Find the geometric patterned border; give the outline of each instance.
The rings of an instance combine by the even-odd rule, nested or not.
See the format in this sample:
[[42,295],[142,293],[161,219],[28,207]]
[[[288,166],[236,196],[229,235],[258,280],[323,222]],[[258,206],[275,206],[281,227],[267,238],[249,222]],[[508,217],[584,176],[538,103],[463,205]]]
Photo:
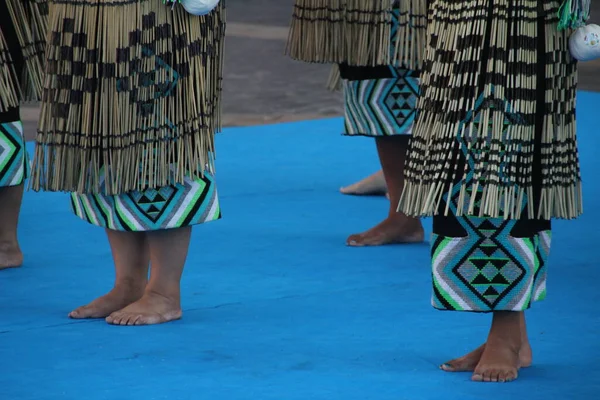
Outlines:
[[[433,287],[432,306],[442,310],[481,312],[504,311],[522,311],[530,308],[532,302],[543,300],[546,296],[547,262],[551,241],[551,231],[544,231],[530,238],[512,238],[503,229],[495,230],[488,219],[489,224],[488,229],[482,229],[467,237],[461,238],[451,238],[434,234],[432,241],[432,267]],[[459,220],[470,220],[464,217]]]
[[120,195],[107,196],[99,194],[71,194],[71,203],[74,213],[81,218],[94,225],[118,231],[151,231],[189,226],[216,220],[221,218],[221,213],[215,181],[212,175],[205,173],[204,177],[194,180],[186,178],[184,184],[172,185],[154,189],[148,189],[141,192],[136,191]]
[[0,123],[0,187],[13,186],[21,185],[27,177],[29,168],[28,155],[25,146],[23,134],[23,124],[19,121],[4,123]]

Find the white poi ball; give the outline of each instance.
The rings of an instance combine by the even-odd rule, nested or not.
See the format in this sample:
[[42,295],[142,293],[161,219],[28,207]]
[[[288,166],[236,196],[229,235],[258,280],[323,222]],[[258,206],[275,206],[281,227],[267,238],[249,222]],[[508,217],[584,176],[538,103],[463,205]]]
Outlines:
[[208,14],[214,9],[215,9],[218,4],[220,0],[181,0],[181,4],[187,12],[193,15],[199,16]]
[[574,32],[571,35],[569,39],[569,49],[572,56],[579,61],[589,61],[600,58],[600,26],[594,24],[590,24],[579,28]]

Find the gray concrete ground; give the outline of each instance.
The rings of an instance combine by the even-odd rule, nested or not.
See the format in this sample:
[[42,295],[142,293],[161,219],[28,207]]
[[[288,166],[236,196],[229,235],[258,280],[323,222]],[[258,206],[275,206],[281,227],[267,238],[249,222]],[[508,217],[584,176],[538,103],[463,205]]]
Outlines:
[[[293,61],[284,56],[289,21],[294,0],[228,0],[228,18],[224,88],[224,125],[229,126],[239,126],[322,118],[342,115],[342,100],[340,93],[331,93],[325,87],[330,68],[324,65],[310,65]],[[580,64],[580,89],[600,92],[600,60]],[[37,121],[38,106],[32,105],[23,108],[23,117],[26,135],[29,140],[33,138]],[[600,0],[592,0],[592,10],[593,22],[600,23]]]

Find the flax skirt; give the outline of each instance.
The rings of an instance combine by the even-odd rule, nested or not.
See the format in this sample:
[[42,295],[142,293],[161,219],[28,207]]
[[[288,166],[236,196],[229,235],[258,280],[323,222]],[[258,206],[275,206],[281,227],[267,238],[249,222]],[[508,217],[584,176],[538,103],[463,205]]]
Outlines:
[[406,168],[406,185],[399,209],[413,216],[433,216],[433,235],[431,243],[433,292],[432,303],[435,308],[443,310],[482,312],[503,311],[523,311],[546,296],[547,260],[551,245],[551,218],[575,218],[581,213],[580,180],[575,125],[576,64],[567,51],[568,32],[557,32],[558,1],[513,0],[509,1],[481,0],[475,1],[431,0],[429,40],[416,122]]
[[70,191],[72,208],[76,215],[94,225],[118,231],[149,231],[182,227],[220,219],[221,215],[214,175],[214,133],[220,129],[220,99],[222,76],[222,56],[225,22],[224,2],[208,16],[196,17],[188,14],[180,4],[166,5],[160,0],[79,0],[54,0],[50,22],[51,30],[42,111],[38,132],[32,178],[34,190]]

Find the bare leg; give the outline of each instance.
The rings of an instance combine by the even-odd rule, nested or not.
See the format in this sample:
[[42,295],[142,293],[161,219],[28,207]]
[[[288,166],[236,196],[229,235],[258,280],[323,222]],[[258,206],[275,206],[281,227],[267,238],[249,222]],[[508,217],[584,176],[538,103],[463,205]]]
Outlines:
[[0,187],[0,270],[8,268],[19,267],[23,264],[23,256],[18,242],[17,229],[24,189],[24,184],[16,186]]
[[[473,351],[461,357],[452,360],[445,363],[440,366],[441,369],[447,372],[473,372],[479,363],[485,348],[485,343]],[[532,366],[532,349],[529,342],[527,332],[525,320],[525,312],[519,313],[521,321],[520,327],[521,339],[521,346],[519,350],[519,360],[521,368],[526,368]]]
[[175,229],[147,232],[147,236],[150,250],[151,267],[150,280],[141,299],[119,311],[113,313],[107,318],[107,322],[116,325],[141,325],[158,324],[180,319],[182,315],[180,300],[180,283],[185,262],[187,257],[191,235],[191,227],[184,227]]
[[396,211],[404,185],[404,166],[408,144],[408,136],[376,137],[376,144],[390,199],[390,205],[387,218],[382,222],[364,233],[351,235],[347,240],[347,246],[373,246],[402,243],[416,243],[424,241],[424,232],[420,219],[409,217]]
[[348,186],[340,188],[340,192],[343,194],[352,195],[376,196],[387,195],[387,188],[383,172],[384,171],[380,170],[373,174],[368,177]]
[[148,280],[149,257],[148,245],[144,232],[126,232],[106,230],[114,261],[116,274],[115,283],[113,289],[105,295],[98,298],[87,305],[78,308],[70,313],[69,317],[76,319],[93,318],[103,318],[141,298]]

